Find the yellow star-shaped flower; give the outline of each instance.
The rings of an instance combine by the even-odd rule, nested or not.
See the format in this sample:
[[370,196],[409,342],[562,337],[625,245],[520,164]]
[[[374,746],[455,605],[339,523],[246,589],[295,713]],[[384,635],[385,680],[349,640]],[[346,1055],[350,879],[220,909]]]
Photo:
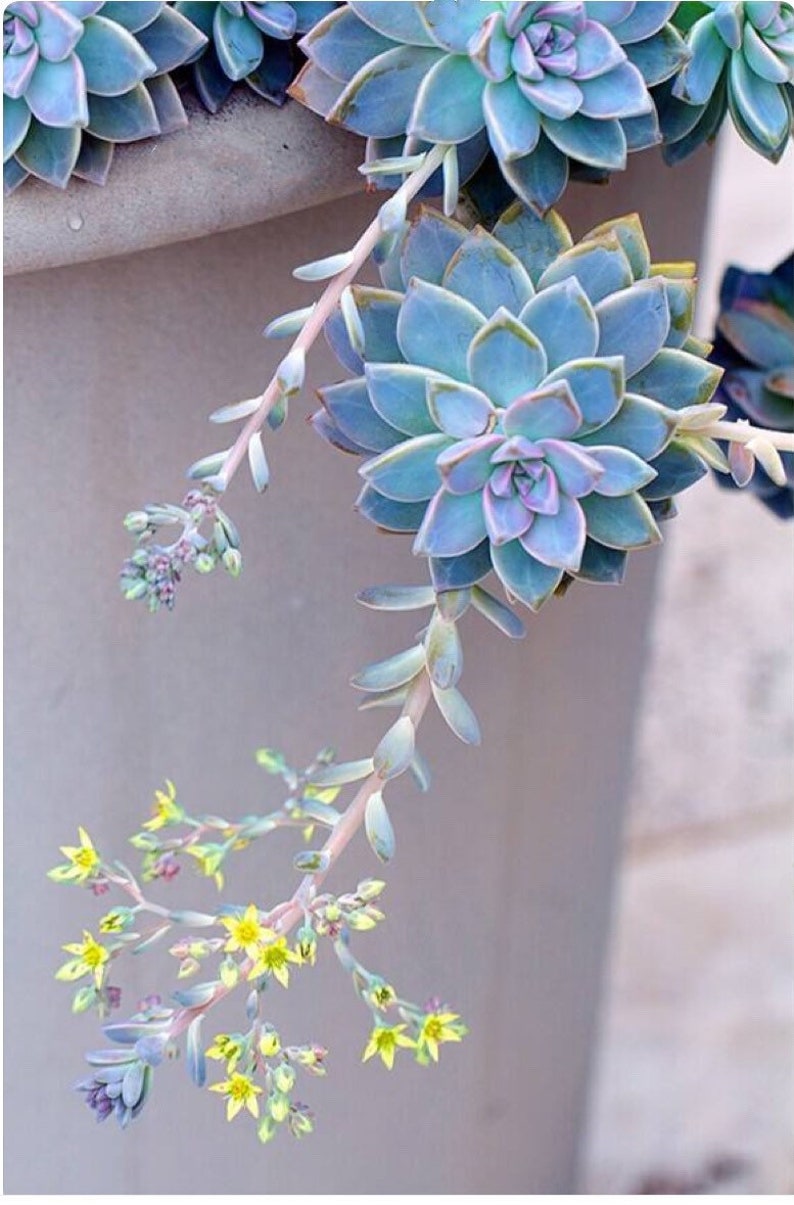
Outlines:
[[219,918],[219,923],[231,934],[223,949],[228,953],[243,950],[249,959],[256,961],[260,954],[263,945],[276,938],[275,932],[262,925],[259,918],[259,912],[255,904],[250,904],[242,916],[224,916]]
[[66,882],[82,883],[93,876],[100,865],[101,859],[84,827],[78,827],[80,845],[73,847],[60,847],[62,853],[68,859],[67,863],[59,865],[48,872],[48,876],[55,881]]
[[368,1043],[362,1056],[362,1061],[367,1061],[375,1055],[379,1056],[389,1071],[393,1068],[397,1047],[416,1048],[416,1043],[402,1032],[407,1028],[403,1023],[393,1026],[375,1026],[372,1031]]
[[263,975],[272,975],[284,988],[288,987],[289,981],[289,963],[301,964],[301,957],[289,948],[286,938],[280,937],[259,949],[257,958],[248,975],[248,979],[255,979]]
[[66,944],[61,948],[74,956],[61,966],[56,973],[56,980],[73,981],[89,974],[93,977],[96,987],[101,987],[104,972],[104,968],[110,957],[109,951],[94,939],[90,932],[83,931],[83,942]]
[[234,1073],[225,1081],[210,1086],[209,1090],[222,1093],[227,1097],[227,1120],[231,1121],[244,1107],[257,1119],[259,1115],[259,1103],[256,1097],[262,1093],[262,1088],[254,1084],[248,1075]]

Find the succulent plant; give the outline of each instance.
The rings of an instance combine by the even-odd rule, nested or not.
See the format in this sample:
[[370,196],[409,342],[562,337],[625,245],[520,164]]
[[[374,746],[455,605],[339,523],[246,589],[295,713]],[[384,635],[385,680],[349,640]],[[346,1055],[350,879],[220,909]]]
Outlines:
[[398,256],[382,268],[388,288],[353,287],[359,337],[352,340],[341,310],[326,325],[328,339],[342,363],[357,377],[320,390],[323,407],[312,419],[318,432],[341,449],[367,457],[360,471],[366,482],[356,505],[362,514],[387,531],[415,533],[414,552],[428,557],[436,589],[465,588],[494,569],[509,593],[535,609],[572,578],[611,582],[621,580],[627,552],[659,541],[658,520],[675,512],[671,497],[706,473],[701,459],[677,433],[677,410],[709,401],[721,372],[703,359],[709,347],[690,335],[694,297],[693,265],[654,265],[636,214],[597,227],[575,246],[567,227],[553,211],[542,220],[515,201],[490,234],[478,227],[471,231],[428,208],[410,228]]
[[259,95],[280,106],[286,98],[286,90],[295,73],[293,38],[296,33],[304,33],[334,8],[337,4],[304,0],[288,3],[283,0],[266,0],[262,2],[223,0],[217,3],[210,0],[177,0],[176,9],[202,30],[208,39],[192,66],[192,78],[200,99],[209,111],[216,112],[229,96],[236,82],[244,81]]
[[680,5],[674,20],[685,30],[691,57],[677,77],[654,92],[665,142],[664,157],[672,163],[682,160],[704,142],[714,139],[728,111],[742,139],[766,158],[778,162],[792,133],[792,104],[794,77],[794,6],[789,2],[747,2],[688,3]]
[[417,3],[353,1],[317,25],[299,44],[310,60],[289,92],[330,121],[369,137],[371,159],[412,153],[430,143],[450,143],[462,147],[462,179],[473,172],[491,146],[511,190],[541,214],[565,191],[571,159],[602,173],[625,168],[627,152],[650,146],[661,139],[649,88],[674,75],[688,54],[683,40],[668,21],[676,3],[497,2],[493,0],[421,0]]
[[188,20],[158,0],[61,0],[14,0],[4,10],[4,180],[6,191],[13,191],[29,174],[63,189],[72,174],[101,185],[107,178],[115,143],[132,141],[177,129],[186,123],[185,113],[168,71],[192,57],[205,38]]
[[[715,399],[728,407],[728,418],[734,420],[748,419],[752,424],[794,433],[794,258],[792,254],[770,274],[746,272],[732,265],[726,272],[721,285],[719,314],[715,343],[710,359],[725,370]],[[775,484],[760,465],[748,464],[751,488],[772,511],[782,518],[794,518],[794,454],[784,452],[781,457],[788,476],[787,485]],[[728,488],[735,484],[731,477],[718,473],[717,481]]]

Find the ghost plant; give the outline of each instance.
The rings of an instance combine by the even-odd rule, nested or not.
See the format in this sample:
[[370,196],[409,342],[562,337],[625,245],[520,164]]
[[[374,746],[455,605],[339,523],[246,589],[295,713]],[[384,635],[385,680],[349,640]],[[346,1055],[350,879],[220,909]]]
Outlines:
[[168,73],[191,58],[205,42],[204,35],[172,8],[157,0],[61,0],[15,0],[5,7],[3,19],[4,177],[6,191],[12,191],[30,175],[63,189],[72,175],[97,183],[105,183],[116,143],[130,142],[182,128],[187,121],[180,97]]
[[[222,1065],[224,1077],[210,1086],[226,1101],[226,1116],[253,1115],[264,1142],[282,1125],[298,1137],[312,1129],[311,1114],[292,1095],[299,1071],[325,1072],[324,1047],[286,1044],[272,1026],[263,989],[301,981],[325,937],[373,1020],[361,1057],[391,1065],[410,1053],[420,1065],[438,1061],[440,1045],[459,1042],[466,1030],[456,1011],[436,998],[417,1006],[353,954],[354,935],[380,922],[381,880],[366,880],[338,897],[325,891],[325,879],[361,828],[378,860],[389,863],[397,842],[389,811],[393,781],[408,772],[426,790],[430,774],[418,747],[419,724],[432,703],[458,738],[477,745],[480,725],[459,687],[464,662],[458,620],[472,610],[513,639],[524,633],[524,619],[580,583],[618,584],[629,554],[659,542],[678,495],[711,468],[745,483],[753,456],[776,481],[794,444],[786,354],[791,288],[779,270],[770,286],[743,275],[728,278],[716,352],[693,333],[695,265],[654,262],[638,215],[623,215],[575,238],[550,205],[566,184],[569,156],[598,171],[623,167],[626,151],[659,137],[650,89],[675,74],[692,52],[670,22],[677,5],[662,3],[355,3],[327,14],[301,44],[310,60],[293,92],[312,107],[371,139],[363,174],[398,186],[351,248],[294,269],[300,280],[326,283],[314,305],[273,319],[265,333],[293,341],[261,395],[223,406],[210,417],[218,425],[242,424],[228,447],[201,457],[188,471],[194,485],[181,505],[148,505],[126,517],[137,546],[121,572],[124,597],[171,610],[183,570],[241,572],[240,536],[219,502],[243,463],[260,493],[270,482],[264,435],[282,425],[303,389],[307,355],[324,332],[348,376],[320,387],[314,430],[359,462],[361,515],[387,532],[408,534],[423,582],[369,587],[358,600],[374,610],[424,612],[424,625],[407,647],[359,670],[353,679],[368,706],[398,710],[375,749],[346,763],[325,749],[301,772],[269,748],[256,755],[264,770],[282,780],[286,797],[272,812],[233,817],[189,811],[170,782],[156,794],[152,813],[131,840],[143,859],[139,873],[98,851],[84,829],[50,876],[57,881],[123,897],[67,949],[57,978],[78,984],[72,1009],[98,1011],[111,1047],[88,1054],[91,1074],[80,1086],[92,1111],[126,1126],[142,1110],[157,1066],[182,1046],[195,1083],[206,1084],[209,1059]],[[299,831],[305,846],[294,855],[297,885],[283,900],[226,901],[210,912],[166,905],[149,897],[150,882],[166,889],[187,863],[223,890],[232,854],[283,827]],[[110,977],[117,960],[167,936],[178,981],[203,972],[203,981],[142,1002],[128,1022],[107,1022],[120,997]],[[461,180],[490,152],[517,196],[490,230],[455,220]],[[235,992],[246,997],[240,1032],[202,1032],[216,1005]],[[286,21],[288,5],[208,5],[221,27],[277,11]],[[371,257],[381,272],[381,287],[359,286],[355,279]],[[411,204],[429,188],[443,192],[443,211]],[[764,33],[768,6],[746,4],[747,20]],[[738,382],[752,398],[735,422]],[[162,544],[158,531],[175,525],[177,538]]]

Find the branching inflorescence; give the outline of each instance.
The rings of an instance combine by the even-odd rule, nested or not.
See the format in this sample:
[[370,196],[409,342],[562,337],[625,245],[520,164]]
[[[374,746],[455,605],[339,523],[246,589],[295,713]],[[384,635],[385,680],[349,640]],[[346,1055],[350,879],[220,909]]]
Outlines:
[[[243,462],[261,493],[271,481],[263,433],[278,430],[304,385],[306,358],[321,331],[352,378],[322,387],[312,425],[330,444],[362,460],[358,511],[385,531],[412,534],[414,553],[427,562],[427,584],[367,587],[358,601],[377,610],[430,613],[412,644],[354,676],[367,706],[399,710],[371,756],[342,764],[326,749],[300,774],[270,749],[257,754],[265,770],[283,779],[289,796],[274,812],[234,820],[186,812],[171,783],[156,794],[153,815],[131,841],[144,857],[139,879],[121,862],[101,857],[84,831],[51,878],[127,897],[73,944],[58,978],[79,982],[73,1010],[96,1009],[103,1021],[120,1000],[109,971],[121,954],[169,937],[180,981],[212,966],[212,979],[173,991],[171,1005],[151,997],[127,1022],[104,1024],[115,1047],[88,1055],[93,1075],[80,1086],[93,1110],[127,1125],[146,1101],[154,1068],[183,1044],[195,1083],[205,1084],[208,1058],[223,1064],[225,1078],[210,1087],[225,1097],[229,1119],[246,1110],[258,1119],[263,1142],[283,1123],[298,1137],[312,1128],[311,1114],[292,1097],[299,1069],[325,1073],[323,1047],[284,1045],[265,1014],[265,989],[315,961],[319,939],[327,938],[374,1021],[363,1055],[391,1065],[401,1049],[425,1064],[466,1032],[456,1012],[436,1000],[419,1008],[362,965],[351,949],[351,934],[378,924],[381,881],[367,880],[340,897],[325,893],[324,881],[361,827],[378,859],[388,863],[396,846],[387,797],[394,779],[409,771],[425,790],[430,776],[415,743],[421,719],[432,701],[457,738],[477,745],[480,725],[459,687],[464,662],[458,622],[471,609],[514,639],[524,634],[517,603],[535,611],[578,581],[619,583],[629,552],[657,543],[677,496],[712,468],[743,486],[757,461],[780,488],[787,482],[782,455],[794,453],[794,433],[767,396],[790,398],[790,362],[780,350],[787,324],[745,280],[720,324],[719,356],[693,333],[695,264],[654,263],[638,215],[619,216],[575,240],[551,205],[566,185],[570,161],[597,174],[624,166],[626,151],[661,139],[652,90],[688,65],[692,92],[700,43],[727,29],[720,4],[704,26],[671,25],[676,4],[430,3],[352,3],[327,14],[302,43],[310,61],[293,92],[306,103],[371,138],[363,175],[395,190],[351,248],[294,270],[298,280],[327,282],[315,304],[272,320],[265,334],[294,340],[262,394],[215,411],[215,424],[243,424],[229,447],[200,458],[187,473],[196,484],[181,504],[146,505],[124,521],[138,545],[121,572],[123,596],[171,609],[182,570],[241,572],[240,535],[219,502]],[[235,851],[284,826],[300,830],[306,843],[293,862],[302,876],[292,895],[276,903],[225,904],[212,913],[171,908],[149,898],[141,884],[170,882],[186,861],[224,890],[225,863]],[[460,185],[488,153],[517,196],[490,230],[456,221]],[[748,24],[789,70],[786,6],[746,4]],[[214,1006],[240,988],[247,992],[245,1031],[202,1038],[202,1026]],[[749,370],[724,358],[726,339],[751,366],[754,426],[736,418],[737,390]],[[745,67],[727,67],[734,85],[747,68],[773,70],[745,29]],[[381,287],[358,286],[354,280],[371,257],[381,271]],[[426,194],[443,195],[443,211],[409,205]],[[154,541],[165,524],[182,529],[171,545]],[[507,596],[504,602],[481,583],[492,572]],[[225,27],[231,5],[209,5]],[[247,10],[287,10],[290,5],[236,5]],[[337,797],[357,783],[344,810]]]

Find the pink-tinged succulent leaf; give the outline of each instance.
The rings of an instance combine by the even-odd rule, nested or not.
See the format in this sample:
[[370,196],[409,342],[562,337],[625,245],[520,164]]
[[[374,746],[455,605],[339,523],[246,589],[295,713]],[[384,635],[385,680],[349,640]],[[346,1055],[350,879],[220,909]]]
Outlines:
[[578,280],[574,277],[542,289],[521,311],[520,320],[540,341],[546,354],[548,369],[552,370],[573,359],[594,356],[599,340],[599,330],[592,304]]
[[658,277],[638,282],[598,303],[595,307],[600,329],[598,356],[607,357],[622,354],[624,358],[626,378],[630,378],[652,361],[664,345],[670,328],[670,317],[664,281]]
[[516,399],[534,388],[547,372],[546,355],[540,342],[516,317],[504,309],[499,309],[474,337],[468,350],[468,370],[472,383],[486,393],[497,406],[507,407]]
[[493,547],[491,554],[494,568],[497,575],[510,595],[514,596],[534,611],[538,611],[543,603],[549,598],[560,583],[563,573],[562,569],[545,565],[527,553],[520,541],[516,540],[504,545]]
[[85,73],[87,90],[91,93],[102,96],[118,96],[130,90],[156,71],[156,64],[143,49],[136,38],[121,26],[100,16],[94,16],[85,21],[85,32],[80,44],[80,57]]
[[39,3],[36,7],[38,18],[35,36],[42,57],[51,62],[61,62],[68,58],[81,38],[84,28],[79,20],[60,5],[52,3]]
[[564,121],[573,116],[581,107],[583,95],[578,85],[569,78],[547,75],[538,83],[531,82],[520,76],[516,77],[518,86],[523,94],[542,115],[560,121]]
[[413,549],[415,553],[428,556],[445,557],[457,556],[469,552],[479,545],[486,536],[486,528],[483,513],[483,499],[480,493],[457,495],[442,489],[438,491],[428,505],[422,524],[415,539]]
[[537,514],[528,531],[520,537],[520,543],[526,552],[547,566],[573,572],[579,568],[586,538],[586,524],[582,506],[579,501],[562,494],[559,500],[559,511],[553,515]]
[[88,120],[85,77],[82,65],[76,55],[61,62],[51,63],[40,58],[25,92],[25,98],[35,118],[47,127],[64,128],[86,125]]
[[385,496],[396,501],[410,502],[425,501],[431,498],[441,486],[442,480],[436,461],[439,454],[450,445],[450,439],[442,434],[431,434],[401,443],[372,460],[366,462],[360,469],[361,475]]
[[603,467],[585,450],[576,443],[552,439],[542,439],[537,442],[543,452],[546,463],[551,467],[562,491],[572,498],[582,497],[592,492],[604,471]]
[[732,479],[739,488],[743,488],[749,484],[755,472],[755,459],[752,452],[743,444],[736,442],[731,442],[728,452],[728,458]]
[[443,277],[443,286],[472,303],[486,318],[490,318],[501,306],[516,315],[534,294],[532,283],[523,265],[508,249],[490,234],[478,227],[474,229],[450,260]]
[[617,498],[607,498],[594,493],[581,500],[580,504],[586,516],[588,534],[594,539],[608,547],[626,550],[648,546],[661,541],[661,533],[646,502],[635,494]]
[[486,80],[496,83],[506,80],[512,73],[511,58],[514,44],[506,33],[504,16],[501,12],[495,11],[485,18],[478,30],[469,39],[466,48],[471,60]]
[[495,411],[488,397],[476,388],[455,382],[429,381],[427,385],[427,401],[428,409],[438,428],[446,434],[458,440],[481,435],[489,428],[495,416]]
[[473,338],[486,324],[483,315],[470,303],[439,287],[415,278],[410,283],[397,320],[397,337],[401,351],[407,361],[437,370],[461,381],[468,381],[467,352]]
[[566,438],[575,434],[581,425],[582,415],[569,386],[565,379],[551,384],[547,383],[538,389],[513,402],[503,416],[505,434],[521,436],[529,440],[548,438]]
[[445,489],[451,493],[463,495],[482,490],[493,472],[492,455],[504,441],[500,435],[487,435],[459,441],[444,449],[437,458],[437,466],[443,478]]
[[611,419],[618,411],[624,394],[625,380],[623,357],[618,356],[609,358],[588,358],[572,360],[554,369],[539,387],[543,389],[554,383],[564,381],[569,386],[582,417],[582,431],[600,426]]
[[23,97],[29,85],[39,60],[38,47],[34,44],[29,49],[22,53],[4,55],[3,64],[3,89],[4,95],[15,100]]
[[535,150],[540,136],[540,121],[538,110],[520,91],[513,77],[497,83],[487,82],[482,95],[482,108],[490,143],[499,159],[508,162],[528,155]]
[[588,453],[604,470],[595,483],[595,492],[608,497],[619,497],[639,491],[657,476],[656,470],[647,464],[636,454],[623,447],[604,445],[589,445]]
[[[516,494],[509,497],[501,497],[495,494],[487,486],[479,499],[481,513],[484,517],[488,537],[493,546],[499,546],[519,537],[527,531],[533,522],[533,514],[525,505],[521,498]],[[469,495],[470,499],[478,495]]]

